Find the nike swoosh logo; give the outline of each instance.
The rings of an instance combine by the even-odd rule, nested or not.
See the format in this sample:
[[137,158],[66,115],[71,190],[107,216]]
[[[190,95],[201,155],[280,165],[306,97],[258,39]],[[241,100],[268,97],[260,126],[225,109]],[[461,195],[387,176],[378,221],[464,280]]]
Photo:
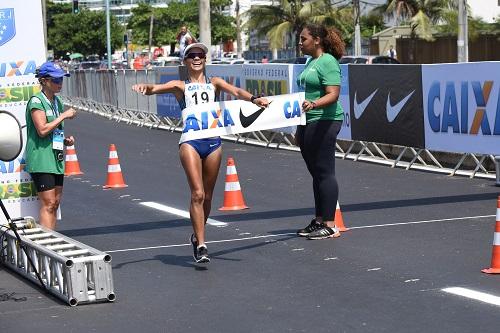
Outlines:
[[387,98],[386,108],[386,112],[387,118],[389,122],[393,122],[398,115],[399,114],[406,103],[413,94],[416,91],[414,90],[405,97],[398,103],[396,105],[392,106],[390,100],[390,91]]
[[[256,120],[262,113],[266,108],[267,107],[261,107],[261,108],[250,115],[248,116],[243,115],[241,108],[240,106],[240,111],[239,116],[240,122],[242,126],[242,127],[246,128],[253,124]],[[271,102],[267,105],[269,106],[271,103]]]
[[354,115],[356,119],[359,119],[374,96],[378,90],[377,88],[375,91],[360,103],[357,102],[357,90],[354,95],[353,107]]

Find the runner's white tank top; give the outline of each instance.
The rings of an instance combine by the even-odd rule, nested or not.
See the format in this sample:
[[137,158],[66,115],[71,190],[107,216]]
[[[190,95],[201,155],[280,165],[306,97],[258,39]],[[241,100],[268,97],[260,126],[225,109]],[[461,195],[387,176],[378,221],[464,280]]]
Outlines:
[[184,108],[190,107],[201,104],[206,103],[215,102],[216,98],[215,97],[215,88],[211,82],[205,83],[186,83],[184,91],[184,104],[185,102]]

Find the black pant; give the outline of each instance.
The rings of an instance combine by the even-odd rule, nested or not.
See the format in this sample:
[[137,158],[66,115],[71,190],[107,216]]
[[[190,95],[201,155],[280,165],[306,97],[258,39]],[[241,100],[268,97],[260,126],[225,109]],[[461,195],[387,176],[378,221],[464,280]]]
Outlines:
[[298,126],[296,135],[299,142],[300,150],[309,171],[313,178],[313,185],[315,204],[315,215],[323,218],[323,221],[332,221],[334,217],[338,195],[338,184],[335,175],[335,153],[336,139],[342,125],[342,121],[319,120],[309,123],[304,126]]

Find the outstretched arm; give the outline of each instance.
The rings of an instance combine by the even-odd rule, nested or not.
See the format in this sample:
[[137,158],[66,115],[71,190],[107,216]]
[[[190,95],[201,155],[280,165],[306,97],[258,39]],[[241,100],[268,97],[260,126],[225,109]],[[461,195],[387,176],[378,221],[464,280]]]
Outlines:
[[258,105],[266,107],[269,105],[269,101],[266,98],[253,96],[252,94],[245,90],[232,85],[227,82],[221,78],[217,77],[213,77],[211,80],[212,84],[217,88],[215,89],[221,90],[238,98],[239,99],[249,101]]
[[184,82],[179,80],[173,80],[163,84],[136,84],[132,86],[132,90],[138,93],[145,95],[159,94],[166,93],[173,93],[179,99],[178,97],[182,98],[182,94],[184,90]]

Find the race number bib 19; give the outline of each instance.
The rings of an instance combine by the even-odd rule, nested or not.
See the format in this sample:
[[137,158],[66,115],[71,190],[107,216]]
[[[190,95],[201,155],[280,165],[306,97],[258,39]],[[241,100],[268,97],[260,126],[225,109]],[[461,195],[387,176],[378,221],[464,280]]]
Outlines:
[[210,83],[203,84],[201,83],[188,83],[185,87],[185,97],[186,107],[191,107],[197,105],[216,101],[215,100],[215,90],[214,86]]

